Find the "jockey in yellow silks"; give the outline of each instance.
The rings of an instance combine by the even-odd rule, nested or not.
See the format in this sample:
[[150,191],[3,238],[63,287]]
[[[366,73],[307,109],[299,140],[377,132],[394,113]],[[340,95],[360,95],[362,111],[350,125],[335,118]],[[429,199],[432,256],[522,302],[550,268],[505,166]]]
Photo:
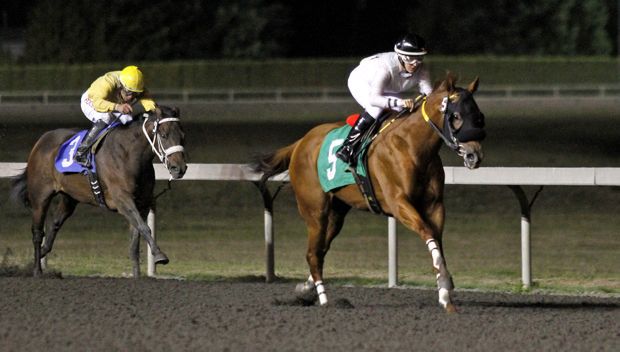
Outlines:
[[75,161],[84,166],[88,166],[87,154],[89,149],[95,141],[99,133],[108,125],[117,120],[124,124],[131,122],[134,115],[141,111],[153,111],[156,107],[154,100],[148,97],[148,93],[145,89],[143,74],[137,66],[127,66],[123,70],[109,72],[97,78],[81,97],[81,109],[85,116],[93,123],[77,150],[75,156]]
[[418,99],[407,99],[406,95],[411,96],[411,91],[416,90],[425,95],[431,94],[432,89],[429,72],[423,65],[423,60],[427,52],[424,39],[415,34],[407,34],[394,45],[394,51],[377,54],[363,59],[360,63],[351,73],[348,80],[348,87],[354,99],[362,106],[364,110],[349,133],[336,155],[341,160],[349,164],[359,141],[361,137],[381,114],[385,110],[389,109],[396,110],[407,108],[411,110]]

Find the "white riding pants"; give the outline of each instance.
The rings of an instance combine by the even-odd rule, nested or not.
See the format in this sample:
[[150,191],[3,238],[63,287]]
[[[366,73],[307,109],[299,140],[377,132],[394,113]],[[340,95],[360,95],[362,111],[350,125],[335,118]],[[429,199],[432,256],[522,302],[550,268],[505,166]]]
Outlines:
[[100,112],[96,110],[93,106],[92,100],[88,96],[86,91],[81,98],[81,109],[84,114],[90,121],[94,123],[98,121],[102,121],[109,125],[114,120],[124,115],[127,120],[132,121],[131,115],[121,114],[115,111],[113,120],[109,112]]

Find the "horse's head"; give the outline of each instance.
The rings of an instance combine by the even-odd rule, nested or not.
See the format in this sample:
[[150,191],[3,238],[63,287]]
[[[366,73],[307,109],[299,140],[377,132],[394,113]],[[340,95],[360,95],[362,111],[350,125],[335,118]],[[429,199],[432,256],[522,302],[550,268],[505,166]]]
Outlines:
[[152,147],[153,151],[166,166],[173,179],[177,179],[182,178],[186,171],[187,167],[185,159],[184,140],[185,135],[181,126],[178,109],[165,106],[159,106],[145,121],[143,125],[143,130]]
[[464,165],[470,169],[478,168],[483,158],[481,142],[485,137],[486,133],[484,129],[485,123],[485,117],[478,107],[472,94],[477,90],[479,82],[478,78],[471,82],[466,89],[455,86],[456,79],[450,73],[447,78],[441,84],[432,94],[437,94],[441,97],[441,105],[440,109],[444,114],[442,134],[445,142],[450,147],[460,156],[464,158]]

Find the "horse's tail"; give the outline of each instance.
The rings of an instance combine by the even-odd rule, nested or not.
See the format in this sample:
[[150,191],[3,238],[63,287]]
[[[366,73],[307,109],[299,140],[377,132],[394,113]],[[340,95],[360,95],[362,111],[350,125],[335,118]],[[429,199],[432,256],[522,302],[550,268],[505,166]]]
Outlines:
[[31,207],[28,194],[27,181],[27,168],[22,173],[16,176],[11,179],[11,188],[10,195],[11,199],[17,203],[20,203],[29,209]]
[[263,172],[260,183],[263,187],[268,179],[273,176],[282,173],[288,169],[293,152],[301,140],[300,140],[290,145],[277,150],[275,152],[257,157],[255,161],[251,165],[253,170],[256,172]]

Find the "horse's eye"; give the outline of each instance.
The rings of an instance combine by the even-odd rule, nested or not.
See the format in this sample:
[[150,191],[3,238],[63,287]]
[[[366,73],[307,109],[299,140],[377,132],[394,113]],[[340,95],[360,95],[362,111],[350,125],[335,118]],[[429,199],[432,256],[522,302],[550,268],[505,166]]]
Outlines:
[[459,130],[462,126],[463,124],[463,120],[460,114],[461,113],[456,112],[452,114],[450,118],[450,123],[452,124],[452,128],[455,130]]
[[160,136],[162,139],[167,139],[167,133],[161,133]]

